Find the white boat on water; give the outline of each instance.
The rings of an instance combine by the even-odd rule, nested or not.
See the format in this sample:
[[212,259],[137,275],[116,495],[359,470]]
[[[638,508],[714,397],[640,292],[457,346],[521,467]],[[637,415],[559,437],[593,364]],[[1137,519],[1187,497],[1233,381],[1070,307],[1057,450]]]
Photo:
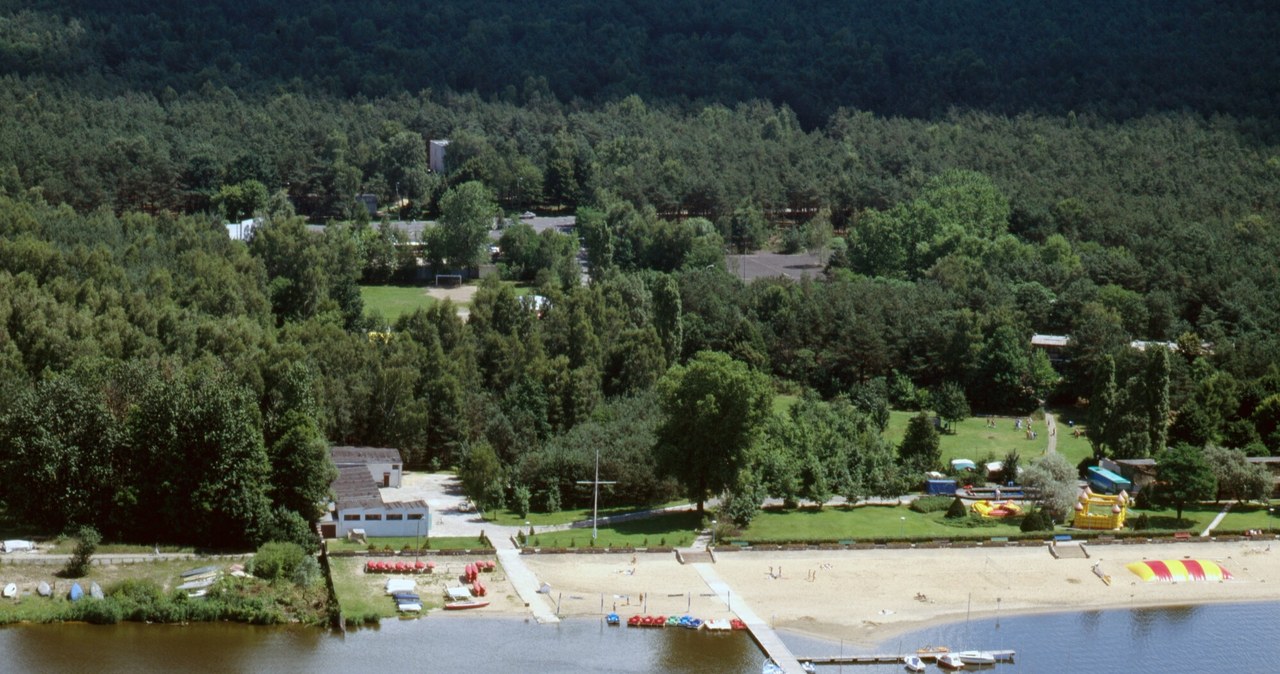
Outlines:
[[949,653],[943,653],[937,656],[937,664],[940,668],[944,669],[957,670],[962,669],[966,666],[964,662],[957,654]]
[[904,656],[904,665],[907,670],[913,672],[925,672],[926,666],[920,657],[913,655]]
[[991,652],[983,651],[961,651],[954,654],[961,659],[964,664],[979,665],[992,665],[996,663],[996,659]]

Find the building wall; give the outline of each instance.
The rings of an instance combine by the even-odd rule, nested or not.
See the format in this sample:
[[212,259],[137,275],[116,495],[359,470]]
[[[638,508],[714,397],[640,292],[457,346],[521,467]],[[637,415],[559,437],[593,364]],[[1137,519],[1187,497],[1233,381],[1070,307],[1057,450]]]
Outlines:
[[[379,508],[351,509],[335,512],[338,538],[345,538],[352,529],[363,529],[368,537],[411,537],[419,535],[425,537],[429,535],[430,525],[430,513],[428,507],[390,510]],[[390,520],[386,517],[400,515],[400,520]],[[381,519],[367,519],[371,516],[377,516]],[[416,514],[420,519],[409,519]],[[348,517],[357,517],[360,519],[348,519]]]
[[[402,464],[398,463],[368,463],[367,466],[372,478],[377,485],[397,488],[401,487],[402,473]],[[384,474],[389,474],[389,483],[384,485]]]

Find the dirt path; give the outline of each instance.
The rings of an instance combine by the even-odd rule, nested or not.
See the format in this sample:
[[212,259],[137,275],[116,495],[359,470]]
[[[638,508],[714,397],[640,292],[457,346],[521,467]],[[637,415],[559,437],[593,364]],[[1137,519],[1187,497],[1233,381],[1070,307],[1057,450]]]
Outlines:
[[451,287],[430,287],[425,290],[427,295],[438,300],[449,299],[455,304],[458,316],[464,321],[468,320],[470,312],[470,305],[478,289],[478,285],[462,285]]

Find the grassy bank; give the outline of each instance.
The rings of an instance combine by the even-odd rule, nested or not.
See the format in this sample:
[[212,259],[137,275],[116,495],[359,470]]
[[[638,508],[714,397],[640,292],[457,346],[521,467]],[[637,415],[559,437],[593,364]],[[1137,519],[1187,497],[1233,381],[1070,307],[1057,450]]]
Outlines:
[[545,548],[613,547],[687,546],[692,543],[702,518],[695,512],[676,512],[628,522],[598,527],[598,537],[593,541],[591,528],[580,528],[550,532],[536,532],[527,542],[534,547]]
[[[204,563],[187,560],[157,560],[124,565],[92,566],[88,577],[77,579],[64,579],[54,576],[61,566],[30,563],[6,563],[0,572],[3,581],[15,583],[19,589],[18,599],[0,601],[0,623],[81,621],[99,624],[110,624],[122,621],[174,623],[228,621],[264,624],[299,622],[306,624],[323,624],[327,618],[326,595],[322,578],[302,587],[289,582],[269,583],[260,579],[224,576],[209,588],[206,597],[190,599],[184,591],[174,589],[181,583],[181,573]],[[98,582],[107,597],[101,600],[85,598],[73,603],[66,597],[74,582],[87,592],[92,582]],[[40,597],[36,590],[41,581],[48,582],[53,590],[53,597]],[[229,562],[219,561],[212,563],[225,570]]]
[[[560,510],[554,513],[543,513],[531,512],[526,516],[521,516],[517,513],[505,508],[486,512],[485,519],[501,525],[525,527],[526,523],[535,527],[558,525],[591,520],[593,511],[590,507]],[[598,509],[598,516],[602,518],[655,509],[686,505],[688,499],[679,499],[663,503],[645,506],[637,506],[633,505],[613,507],[603,507]]]

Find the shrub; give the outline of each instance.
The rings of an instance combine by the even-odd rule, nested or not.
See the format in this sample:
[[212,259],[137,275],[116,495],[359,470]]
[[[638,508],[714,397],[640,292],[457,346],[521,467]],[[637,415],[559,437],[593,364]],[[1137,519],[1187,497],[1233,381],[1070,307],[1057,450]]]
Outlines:
[[92,557],[101,539],[99,532],[91,526],[82,526],[76,534],[77,542],[69,559],[62,572],[63,577],[74,578],[84,577],[88,572]]
[[913,511],[921,513],[927,513],[948,510],[952,504],[954,499],[950,497],[941,495],[930,495],[921,497],[913,501],[909,507]]
[[261,546],[250,563],[250,569],[254,576],[270,581],[287,580],[300,585],[308,584],[318,573],[318,563],[296,543],[280,542],[269,542]]
[[1141,513],[1132,523],[1132,528],[1138,531],[1150,529],[1150,519],[1147,513]]
[[512,504],[512,509],[522,518],[528,517],[530,510],[530,504],[531,496],[530,491],[525,485],[518,485],[513,489]]
[[958,496],[953,499],[946,512],[946,517],[950,519],[956,519],[968,517],[968,510],[959,496]]
[[1025,515],[1020,525],[1020,531],[1027,532],[1047,531],[1053,529],[1053,522],[1046,512],[1040,509],[1035,509]]

